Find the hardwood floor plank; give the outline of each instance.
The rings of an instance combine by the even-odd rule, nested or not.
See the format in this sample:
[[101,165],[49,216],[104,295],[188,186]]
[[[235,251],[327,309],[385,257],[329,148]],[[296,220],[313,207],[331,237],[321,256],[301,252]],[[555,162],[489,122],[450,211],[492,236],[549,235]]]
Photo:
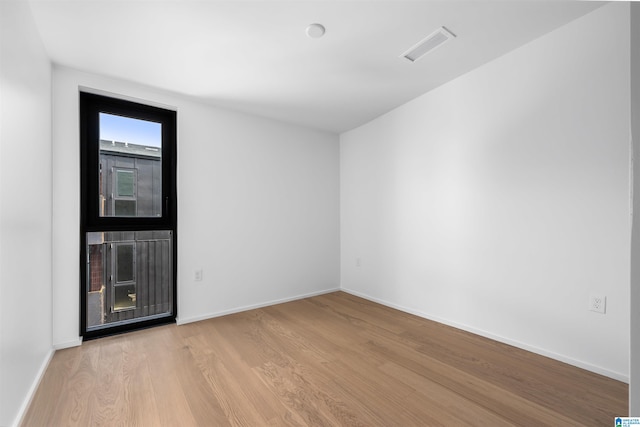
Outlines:
[[560,414],[526,399],[520,397],[489,382],[459,370],[437,360],[418,356],[414,354],[405,354],[404,349],[400,348],[395,344],[391,346],[376,342],[370,342],[369,346],[371,353],[375,354],[383,360],[391,360],[418,375],[424,376],[448,389],[518,425],[536,426],[573,425],[571,417]]
[[385,362],[379,369],[389,375],[411,386],[416,392],[412,398],[425,408],[431,408],[441,414],[440,420],[449,420],[446,425],[452,425],[456,424],[463,425],[504,426],[510,426],[515,425],[495,413],[471,401],[441,385],[400,366],[393,362]]
[[255,372],[244,362],[234,343],[238,341],[231,342],[222,334],[216,329],[211,329],[203,339],[203,343],[209,348],[211,357],[228,361],[225,365],[229,375],[233,380],[234,385],[241,394],[240,398],[255,408],[255,413],[259,416],[261,424],[267,424],[270,420],[275,419],[286,420],[291,419],[291,415],[287,409],[278,398],[267,390],[264,384]]
[[610,425],[614,417],[627,415],[628,385],[551,359],[408,314],[341,292],[328,294],[180,326],[170,325],[84,343],[81,347],[56,352],[24,418],[22,426],[296,426],[503,426]]
[[[196,364],[211,388],[215,397],[219,403],[231,425],[235,426],[250,425],[261,425],[274,416],[274,411],[266,410],[264,416],[255,406],[263,402],[250,399],[245,392],[245,384],[241,384],[229,367],[237,363],[233,359],[225,356],[222,351],[208,345],[208,337],[196,336],[187,340],[190,350]],[[271,409],[268,405],[259,405],[262,410],[266,408]],[[224,346],[223,341],[217,341],[217,346]],[[251,385],[246,383],[247,388]]]
[[191,412],[196,421],[196,425],[203,426],[209,425],[224,426],[232,426],[232,421],[227,416],[216,396],[215,391],[211,388],[211,384],[203,374],[190,351],[188,344],[182,348],[174,351],[172,355],[174,361],[173,366],[180,381],[181,387],[187,397]]
[[124,417],[130,425],[140,426],[147,425],[160,425],[160,420],[148,363],[148,358],[156,357],[147,353],[147,349],[141,343],[142,340],[135,336],[131,336],[124,342],[123,349],[123,379],[125,406]]
[[[401,336],[415,342],[422,342],[422,346],[415,348],[418,352],[441,361],[475,376],[481,377],[495,385],[539,404],[550,407],[559,412],[566,411],[578,413],[588,402],[591,395],[594,391],[605,405],[593,420],[593,414],[587,418],[579,417],[577,421],[607,424],[615,413],[625,413],[627,409],[626,399],[628,386],[624,384],[590,372],[498,342],[484,339],[478,336],[431,322],[438,331],[425,333],[425,328],[404,332]],[[576,394],[571,385],[578,381],[585,387],[582,393]],[[446,333],[441,332],[446,329]]]
[[33,397],[33,401],[40,402],[41,407],[39,411],[28,411],[23,420],[23,425],[41,426],[46,424],[49,418],[60,407],[63,394],[61,392],[67,383],[69,374],[78,357],[79,348],[70,348],[56,352],[49,365],[46,373],[43,377],[40,384]]
[[90,391],[88,404],[89,422],[85,423],[79,422],[69,423],[69,425],[89,425],[104,426],[124,424],[126,420],[123,413],[125,409],[123,371],[123,347],[124,339],[111,338],[107,338],[101,346],[95,342],[86,343],[90,346],[100,349],[100,356],[95,374],[95,381]]
[[286,366],[279,366],[273,363],[267,363],[255,370],[267,386],[278,396],[291,412],[296,413],[306,425],[315,426],[333,426],[344,425],[339,422],[339,418],[349,418],[349,416],[342,417],[341,411],[333,409],[335,400],[329,397],[318,388],[314,382],[310,382],[307,377],[303,377],[304,368],[293,363]]
[[[306,348],[303,337],[294,334],[289,330],[285,330],[269,315],[260,310],[255,315],[251,316],[251,331],[261,330],[260,334],[251,333],[245,337],[251,340],[255,355],[253,371],[274,396],[277,396],[290,413],[295,413],[299,416],[292,420],[298,425],[341,425],[332,417],[337,412],[341,412],[330,405],[332,398],[317,388],[316,384],[307,382],[300,383],[302,377],[299,373],[305,369],[297,363],[308,357],[315,362],[322,363],[323,359]],[[287,347],[301,357],[299,359],[287,352]]]
[[166,426],[176,426],[180,425],[189,426],[198,425],[191,411],[189,401],[187,396],[191,396],[191,390],[184,390],[176,373],[175,365],[177,361],[176,352],[181,351],[173,344],[179,339],[175,331],[177,327],[174,324],[149,330],[147,334],[143,334],[146,338],[141,343],[147,354],[147,364],[159,421],[157,425]]

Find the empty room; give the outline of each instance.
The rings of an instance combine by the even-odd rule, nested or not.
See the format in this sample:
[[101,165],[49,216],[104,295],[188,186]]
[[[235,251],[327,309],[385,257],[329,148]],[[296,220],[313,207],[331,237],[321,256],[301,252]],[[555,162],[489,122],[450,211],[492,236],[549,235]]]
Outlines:
[[220,1],[0,0],[0,426],[449,426],[630,425],[640,420],[640,377],[640,239],[637,155],[640,143],[640,4],[632,2],[526,1]]

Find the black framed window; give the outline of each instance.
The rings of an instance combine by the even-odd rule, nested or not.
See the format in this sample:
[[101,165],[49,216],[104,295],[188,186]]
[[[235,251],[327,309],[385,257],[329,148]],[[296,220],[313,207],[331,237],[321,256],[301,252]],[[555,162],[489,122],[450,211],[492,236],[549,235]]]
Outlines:
[[176,300],[176,225],[177,221],[176,158],[176,111],[96,94],[80,92],[81,195],[81,307],[80,332],[86,339],[175,320],[177,307]]
[[[89,231],[95,227],[103,229],[121,228],[123,224],[144,229],[169,228],[174,227],[176,214],[175,160],[176,142],[176,112],[156,107],[104,96],[80,92],[81,126],[81,179],[82,207],[81,218]],[[140,136],[136,141],[122,141],[103,129],[107,126],[132,130],[130,134]]]

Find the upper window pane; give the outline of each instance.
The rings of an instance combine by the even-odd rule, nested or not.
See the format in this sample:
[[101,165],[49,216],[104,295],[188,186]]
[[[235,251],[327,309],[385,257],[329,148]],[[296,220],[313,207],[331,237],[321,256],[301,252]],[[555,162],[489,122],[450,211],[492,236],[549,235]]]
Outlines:
[[162,123],[105,113],[99,113],[100,142],[99,153],[99,211],[101,217],[158,217],[162,216]]

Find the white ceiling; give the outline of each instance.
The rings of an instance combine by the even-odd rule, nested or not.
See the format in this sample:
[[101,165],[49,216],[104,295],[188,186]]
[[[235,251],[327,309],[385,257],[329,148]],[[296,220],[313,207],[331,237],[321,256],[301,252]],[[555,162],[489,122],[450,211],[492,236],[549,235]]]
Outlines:
[[[207,103],[332,132],[341,132],[358,126],[430,90],[601,6],[600,2],[530,1],[299,1],[198,1],[30,0],[32,10],[46,48],[53,62],[81,70],[121,78],[196,97]],[[445,26],[458,37],[414,63],[398,58],[403,52],[441,26]],[[318,39],[307,38],[305,28],[316,21],[327,27],[325,37]]]

